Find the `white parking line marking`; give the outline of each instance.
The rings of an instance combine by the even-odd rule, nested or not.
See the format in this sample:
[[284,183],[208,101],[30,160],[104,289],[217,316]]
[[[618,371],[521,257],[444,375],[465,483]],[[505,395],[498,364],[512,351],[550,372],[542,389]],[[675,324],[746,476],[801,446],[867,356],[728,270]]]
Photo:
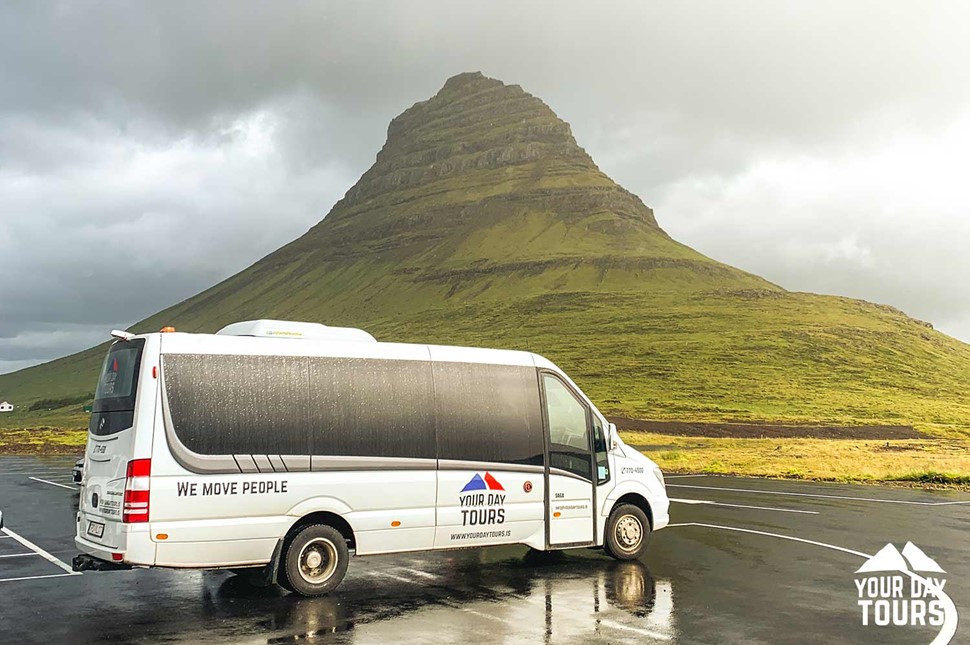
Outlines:
[[830,495],[765,490],[761,489],[748,489],[677,484],[670,484],[667,488],[679,488],[698,489],[761,494],[830,499],[835,499],[881,503],[891,503],[928,506],[936,506],[966,504],[970,504],[970,500],[962,501],[930,502],[899,500]]
[[58,483],[35,477],[27,477],[31,480],[48,484],[64,488],[71,490],[74,490],[74,487],[63,484]]
[[81,572],[73,572],[69,573],[50,574],[42,575],[11,578],[0,579],[0,582],[4,582],[19,581],[40,579],[47,578],[52,578],[65,577],[77,575],[81,575]]
[[440,576],[431,573],[415,569],[405,568],[403,570],[409,573],[422,577],[429,579],[436,579]]
[[461,610],[467,613],[509,625],[515,624],[509,620],[483,612],[467,608],[462,607]]
[[611,621],[600,619],[599,623],[604,626],[611,628],[636,633],[651,638],[659,640],[669,641],[671,636],[657,632],[634,627]]
[[379,571],[370,572],[370,575],[386,577],[397,580],[402,582],[411,583],[416,582],[412,579],[401,576],[396,575],[388,572]]
[[694,505],[709,505],[749,509],[765,510],[772,511],[805,514],[820,514],[816,511],[812,511],[772,507],[768,507],[749,505],[743,505],[726,503],[707,500],[684,499],[676,498],[669,498],[669,501],[679,503]]
[[70,566],[28,540],[7,528],[2,528],[1,531],[35,552],[39,555],[67,572],[67,575],[81,575],[81,573],[73,571]]
[[69,468],[65,468],[63,469],[54,469],[37,471],[36,469],[21,471],[11,471],[7,470],[0,472],[0,476],[15,476],[38,475],[43,475],[47,476],[52,475],[62,475],[71,473]]
[[709,476],[702,474],[683,474],[679,475],[664,475],[664,479],[687,478],[692,478]]
[[867,559],[873,557],[861,552],[834,545],[792,536],[736,527],[727,526],[704,523],[689,522],[683,523],[668,524],[667,528],[676,527],[687,527],[694,526],[718,529],[767,536],[809,544],[843,552],[858,556]]
[[18,554],[12,554],[0,555],[0,558],[9,558],[22,557],[35,556],[39,554],[35,553],[20,553]]

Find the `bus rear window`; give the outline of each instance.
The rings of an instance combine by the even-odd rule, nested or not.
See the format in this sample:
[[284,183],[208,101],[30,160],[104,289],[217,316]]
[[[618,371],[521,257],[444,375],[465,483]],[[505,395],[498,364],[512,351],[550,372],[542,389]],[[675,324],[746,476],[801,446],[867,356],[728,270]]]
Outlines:
[[138,376],[145,339],[134,339],[129,341],[116,342],[110,349],[104,362],[97,386],[93,410],[95,412],[133,410],[137,388]]

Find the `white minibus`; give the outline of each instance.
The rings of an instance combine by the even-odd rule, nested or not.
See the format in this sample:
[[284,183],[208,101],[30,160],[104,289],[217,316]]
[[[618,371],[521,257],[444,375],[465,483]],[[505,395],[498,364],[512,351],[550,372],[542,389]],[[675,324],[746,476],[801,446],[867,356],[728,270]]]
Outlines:
[[345,575],[350,556],[521,543],[540,551],[599,546],[616,559],[636,559],[644,552],[651,532],[668,525],[668,503],[662,472],[651,460],[629,447],[571,379],[543,356],[519,351],[378,342],[366,332],[311,323],[260,320],[232,324],[214,334],[177,333],[172,328],[141,335],[115,331],[95,392],[76,523],[76,570],[152,567],[240,570],[259,567],[264,580],[308,597],[333,591]]

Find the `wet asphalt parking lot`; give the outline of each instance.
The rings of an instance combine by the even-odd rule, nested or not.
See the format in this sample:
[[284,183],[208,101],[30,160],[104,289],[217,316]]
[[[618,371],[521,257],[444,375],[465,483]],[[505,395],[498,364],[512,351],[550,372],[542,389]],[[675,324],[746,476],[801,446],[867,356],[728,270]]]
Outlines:
[[155,570],[71,573],[77,488],[69,481],[73,457],[0,457],[0,504],[6,528],[0,535],[0,642],[192,642],[285,643],[297,641],[352,643],[416,642],[609,643],[931,643],[940,627],[863,626],[853,572],[889,542],[900,548],[911,540],[945,569],[945,590],[963,616],[951,643],[970,643],[970,494],[706,476],[670,476],[667,481],[671,504],[671,526],[656,533],[642,561],[619,563],[592,549],[542,555],[517,547],[369,557],[353,560],[343,585],[331,597],[305,599],[251,586],[232,573]]

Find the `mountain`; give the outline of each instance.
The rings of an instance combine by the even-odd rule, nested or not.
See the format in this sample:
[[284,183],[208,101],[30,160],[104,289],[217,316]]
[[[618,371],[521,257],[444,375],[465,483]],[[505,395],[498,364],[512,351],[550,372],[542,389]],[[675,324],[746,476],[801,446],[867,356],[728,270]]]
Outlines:
[[[386,142],[373,165],[320,222],[306,234],[217,285],[132,327],[137,332],[173,325],[184,331],[213,331],[230,322],[256,318],[282,318],[363,327],[382,340],[451,343],[518,348],[541,352],[565,368],[605,411],[632,417],[655,419],[795,421],[970,427],[970,348],[891,308],[851,299],[789,292],[766,280],[711,259],[672,239],[658,224],[653,211],[603,173],[575,140],[569,127],[545,103],[520,88],[473,72],[451,77],[434,97],[416,104],[391,121]],[[0,377],[0,397],[21,403],[91,391],[103,348],[96,349]]]

